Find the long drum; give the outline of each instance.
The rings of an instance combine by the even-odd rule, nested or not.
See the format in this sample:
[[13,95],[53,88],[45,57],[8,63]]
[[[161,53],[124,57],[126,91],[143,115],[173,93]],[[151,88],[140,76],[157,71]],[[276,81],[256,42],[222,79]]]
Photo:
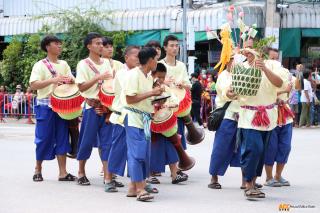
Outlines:
[[109,79],[111,80],[105,80],[101,87],[98,95],[101,103],[102,104],[107,107],[111,107],[114,99],[115,97],[115,95],[113,87],[113,79]]
[[52,110],[58,113],[61,118],[68,120],[70,120],[80,116],[82,112],[81,104],[83,103],[84,99],[81,95],[79,90],[76,84],[65,84],[58,86],[54,91],[51,96],[51,102]]
[[176,116],[180,118],[180,117],[184,117],[191,113],[192,102],[191,95],[190,91],[184,90],[186,89],[182,89],[175,87],[171,87],[173,88],[170,88],[172,92],[176,95],[179,101],[179,107],[177,111],[176,113],[175,111]]

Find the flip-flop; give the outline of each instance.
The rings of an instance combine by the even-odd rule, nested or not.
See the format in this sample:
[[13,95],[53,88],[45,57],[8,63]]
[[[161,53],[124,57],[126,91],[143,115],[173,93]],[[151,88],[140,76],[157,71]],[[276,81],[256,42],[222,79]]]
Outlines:
[[126,197],[137,197],[137,194],[127,194]]
[[60,178],[59,177],[58,181],[75,181],[76,179],[76,177],[69,173],[65,176],[66,177]]
[[222,188],[221,184],[217,183],[219,182],[216,182],[208,184],[208,188],[215,189],[221,189]]
[[84,177],[78,178],[78,185],[86,186],[90,185],[90,181],[88,180],[86,176],[82,176]]
[[147,179],[147,183],[154,184],[160,184],[160,181],[155,177],[151,177]]
[[252,188],[253,189],[246,189],[244,192],[245,197],[249,200],[253,200],[259,198],[265,198],[265,194],[264,196],[261,195],[265,193],[263,193],[260,191],[256,189]]
[[143,192],[145,193],[142,193],[138,195],[137,196],[137,201],[141,201],[144,202],[154,199],[154,197],[147,192]]

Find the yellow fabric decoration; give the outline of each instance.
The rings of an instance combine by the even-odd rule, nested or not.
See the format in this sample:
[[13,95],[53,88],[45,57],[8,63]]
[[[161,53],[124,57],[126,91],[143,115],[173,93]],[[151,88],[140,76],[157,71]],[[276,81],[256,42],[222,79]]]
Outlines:
[[232,55],[233,47],[233,42],[231,38],[231,33],[227,28],[223,28],[220,33],[222,46],[222,52],[221,50],[220,60],[218,64],[214,67],[214,69],[218,68],[220,65],[219,74],[224,70],[224,69],[227,63],[229,62]]

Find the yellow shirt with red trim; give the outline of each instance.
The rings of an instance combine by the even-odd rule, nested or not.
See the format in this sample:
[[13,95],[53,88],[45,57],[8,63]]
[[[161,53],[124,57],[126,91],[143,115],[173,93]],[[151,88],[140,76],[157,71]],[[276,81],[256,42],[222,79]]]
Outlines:
[[[29,81],[29,83],[35,82],[36,81],[40,81],[47,80],[53,77],[51,73],[47,67],[43,62],[42,60],[41,60],[34,64]],[[69,66],[66,61],[62,60],[58,60],[58,63],[56,63],[50,62],[50,63],[55,71],[56,71],[58,75],[68,76],[74,78],[71,72],[71,70]],[[51,94],[57,86],[57,84],[50,84],[50,85],[44,88],[40,89],[37,90],[37,99],[42,99],[49,98]]]

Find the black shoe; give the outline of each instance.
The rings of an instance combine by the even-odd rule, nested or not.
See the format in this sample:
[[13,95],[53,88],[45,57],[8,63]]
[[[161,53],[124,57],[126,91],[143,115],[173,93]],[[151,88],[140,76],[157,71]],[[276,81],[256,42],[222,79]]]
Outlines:
[[188,178],[183,176],[179,174],[178,173],[176,177],[173,181],[172,179],[172,184],[177,184],[181,182],[187,181],[188,179]]
[[78,184],[81,185],[86,186],[90,185],[90,181],[88,180],[86,176],[84,176],[78,179]]
[[182,176],[188,179],[188,175],[185,173],[184,173],[180,170],[178,170],[177,174]]

